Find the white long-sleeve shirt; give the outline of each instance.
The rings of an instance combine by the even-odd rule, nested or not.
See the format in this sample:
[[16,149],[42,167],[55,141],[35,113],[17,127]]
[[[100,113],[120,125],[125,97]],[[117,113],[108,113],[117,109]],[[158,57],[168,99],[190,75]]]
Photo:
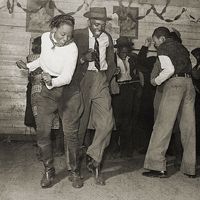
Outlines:
[[155,79],[155,83],[158,85],[160,85],[174,74],[175,70],[174,66],[171,61],[171,59],[167,56],[163,55],[159,55],[161,56],[158,56],[161,66],[162,71],[160,73]]
[[117,67],[121,68],[120,69],[120,76],[118,80],[119,82],[124,81],[128,81],[132,79],[131,75],[130,74],[130,68],[128,60],[129,60],[129,59],[128,55],[124,61],[126,63],[126,67],[125,65],[120,57],[117,55]]
[[36,60],[32,62],[27,64],[28,69],[29,67],[29,72],[33,71],[37,68],[40,67],[44,70],[43,71],[48,73],[52,76],[54,76],[57,78],[52,78],[52,86],[50,86],[46,85],[48,89],[51,89],[55,87],[59,87],[70,83],[75,70],[78,54],[78,49],[75,43],[73,42],[65,46],[60,47],[56,46],[52,50],[53,44],[50,38],[50,32],[47,32],[42,35],[41,40],[42,40],[40,57]]

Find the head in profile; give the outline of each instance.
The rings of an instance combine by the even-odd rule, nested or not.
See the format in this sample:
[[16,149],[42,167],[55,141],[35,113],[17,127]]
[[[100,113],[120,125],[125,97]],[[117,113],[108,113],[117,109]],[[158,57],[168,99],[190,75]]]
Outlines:
[[170,32],[168,28],[164,27],[159,27],[155,29],[152,35],[152,40],[154,44],[155,48],[158,48],[161,44],[165,42],[167,38],[170,38]]

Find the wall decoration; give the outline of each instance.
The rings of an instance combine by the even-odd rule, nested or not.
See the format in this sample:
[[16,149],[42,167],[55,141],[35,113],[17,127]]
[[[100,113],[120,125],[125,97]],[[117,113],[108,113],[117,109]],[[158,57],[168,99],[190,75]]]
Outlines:
[[[200,0],[189,0],[191,1],[187,0],[173,0],[170,2],[170,6],[185,7],[199,8],[200,6]],[[166,4],[166,0],[139,0],[138,3],[143,4],[149,4],[153,5],[151,4],[158,5],[164,5]]]
[[13,13],[14,7],[14,0],[10,1],[11,0],[7,0],[7,8],[10,14]]
[[118,16],[118,22],[120,29],[120,36],[124,36],[132,38],[138,38],[138,19],[137,21],[138,13],[138,8],[134,7],[114,6],[113,9],[113,13],[116,13]]
[[[178,15],[171,19],[167,18],[166,19],[163,15],[166,11],[168,7],[168,5],[185,6],[187,7],[188,3],[188,0],[181,0],[183,1],[177,0],[172,0],[174,1],[168,0],[136,0],[141,4],[150,4],[150,8],[148,9],[147,10],[145,14],[134,19],[135,20],[140,20],[144,18],[152,12],[159,18],[164,21],[170,23],[177,20],[181,17],[183,13],[186,13],[190,22],[194,23],[198,23],[200,22],[200,18],[198,17],[194,17],[186,8],[182,8]],[[44,4],[34,9],[28,9],[23,7],[19,1],[15,0],[0,0],[0,10],[6,7],[8,8],[9,14],[12,14],[14,10],[15,5],[23,10],[24,12],[29,13],[36,13],[40,11],[47,4]],[[82,4],[74,11],[67,13],[68,14],[73,15],[79,11],[83,8],[85,8],[85,10],[88,10],[91,5],[95,0],[83,0]],[[65,12],[59,8],[57,6],[54,0],[41,0],[41,2],[45,2],[48,3],[50,8],[52,9],[56,9],[59,13],[64,14],[65,14]],[[192,7],[196,7],[199,8],[200,6],[200,0],[192,0],[194,1],[190,1],[190,5],[195,5]],[[161,12],[158,12],[155,6],[156,5],[165,5]],[[122,2],[128,1],[126,0],[117,0],[119,3],[119,7],[123,6]],[[133,0],[128,0],[129,5],[128,8],[133,2]]]
[[[54,15],[54,7],[51,6],[48,0],[28,0],[27,3],[26,27],[26,31],[31,32],[44,32],[49,30],[49,24],[50,20]],[[31,10],[34,12],[29,12],[27,11]]]

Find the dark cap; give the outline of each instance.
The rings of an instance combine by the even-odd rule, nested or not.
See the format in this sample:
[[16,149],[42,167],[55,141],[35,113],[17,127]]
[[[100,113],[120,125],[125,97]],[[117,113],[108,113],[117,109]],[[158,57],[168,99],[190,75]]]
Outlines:
[[114,46],[115,48],[126,47],[130,49],[134,49],[133,48],[134,43],[131,41],[130,41],[128,37],[122,36],[120,37],[116,40],[116,44]]

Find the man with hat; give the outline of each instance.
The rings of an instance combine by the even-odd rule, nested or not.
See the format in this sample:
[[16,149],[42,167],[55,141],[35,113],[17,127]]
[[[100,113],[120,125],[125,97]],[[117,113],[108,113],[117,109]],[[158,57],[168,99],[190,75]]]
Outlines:
[[142,93],[143,77],[142,73],[138,71],[136,63],[137,63],[137,55],[131,52],[133,48],[133,44],[128,37],[122,36],[116,40],[116,44],[114,47],[118,49],[115,55],[116,66],[120,69],[120,73],[117,76],[117,81],[119,85],[120,89],[120,93],[113,96],[113,109],[116,122],[117,133],[113,133],[114,140],[120,138],[120,157],[131,157],[133,152],[133,142],[137,140],[137,136],[135,134],[135,128],[137,123]]
[[111,105],[111,98],[109,90],[109,83],[116,69],[116,66],[114,60],[114,50],[111,36],[105,32],[106,21],[110,20],[112,19],[107,17],[106,8],[102,7],[91,7],[89,11],[83,15],[88,19],[88,27],[84,29],[79,29],[74,32],[74,40],[78,47],[79,53],[77,64],[77,68],[82,69],[79,75],[80,80],[82,80],[80,85],[84,103],[84,111],[81,117],[79,132],[79,136],[80,144],[83,146],[86,130],[90,121],[90,128],[95,129],[94,137],[92,143],[88,148],[86,154],[87,167],[90,172],[92,172],[95,178],[96,184],[102,185],[106,184],[100,175],[100,166],[102,159],[104,150],[109,144],[114,122],[113,112]]

